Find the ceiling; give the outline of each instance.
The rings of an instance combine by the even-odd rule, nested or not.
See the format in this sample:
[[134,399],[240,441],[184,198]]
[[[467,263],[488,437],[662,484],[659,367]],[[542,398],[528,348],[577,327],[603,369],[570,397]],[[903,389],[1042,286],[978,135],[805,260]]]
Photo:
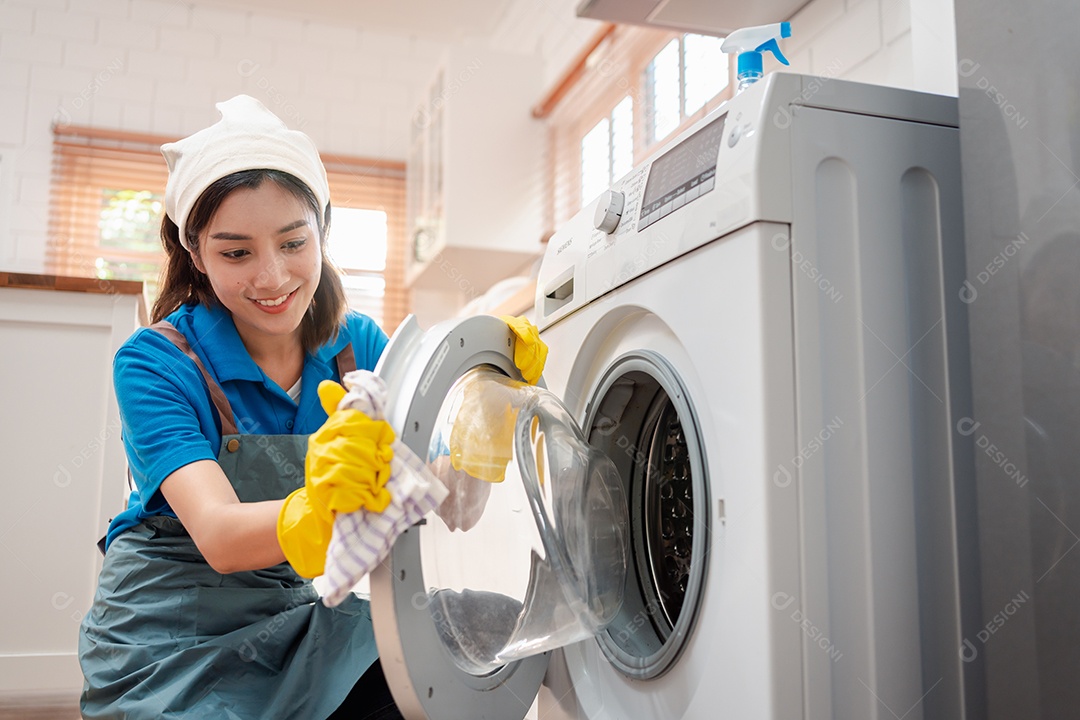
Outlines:
[[468,36],[490,36],[515,0],[194,0],[197,5],[247,11],[353,27],[367,31],[394,33],[446,41],[459,40]]

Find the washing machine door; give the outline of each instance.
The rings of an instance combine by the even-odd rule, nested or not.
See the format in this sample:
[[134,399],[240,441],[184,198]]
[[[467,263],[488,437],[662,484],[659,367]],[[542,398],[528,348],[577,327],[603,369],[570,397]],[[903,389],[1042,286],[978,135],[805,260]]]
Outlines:
[[613,463],[591,448],[565,408],[545,389],[524,385],[513,361],[514,339],[506,324],[494,317],[482,316],[439,324],[425,333],[410,317],[391,339],[375,372],[388,383],[387,418],[400,437],[451,491],[438,511],[399,536],[387,560],[371,574],[371,608],[383,671],[402,714],[410,720],[455,718],[511,720],[525,717],[545,675],[549,650],[592,636],[613,618],[621,605],[626,565],[626,507]]

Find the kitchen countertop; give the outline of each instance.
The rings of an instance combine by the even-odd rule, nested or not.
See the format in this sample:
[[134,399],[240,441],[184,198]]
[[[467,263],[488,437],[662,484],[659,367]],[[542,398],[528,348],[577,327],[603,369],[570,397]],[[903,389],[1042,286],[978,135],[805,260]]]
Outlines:
[[34,289],[39,290],[75,292],[116,295],[134,295],[139,297],[139,315],[144,326],[147,321],[146,305],[143,296],[143,285],[142,281],[122,280],[109,280],[96,278],[63,276],[47,274],[37,274],[0,271],[0,288]]

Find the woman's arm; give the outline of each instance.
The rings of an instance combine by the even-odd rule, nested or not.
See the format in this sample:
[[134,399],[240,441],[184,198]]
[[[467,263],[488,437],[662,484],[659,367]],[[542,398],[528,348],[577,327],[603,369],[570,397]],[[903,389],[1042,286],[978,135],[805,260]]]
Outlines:
[[272,567],[286,560],[277,538],[276,527],[283,500],[242,503],[217,462],[202,460],[185,465],[165,478],[161,486],[161,492],[189,533],[200,551],[213,569],[222,574]]

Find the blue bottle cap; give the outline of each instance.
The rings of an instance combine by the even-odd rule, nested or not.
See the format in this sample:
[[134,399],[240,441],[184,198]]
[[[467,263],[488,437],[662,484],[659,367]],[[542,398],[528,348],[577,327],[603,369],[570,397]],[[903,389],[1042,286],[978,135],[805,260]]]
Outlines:
[[751,51],[740,53],[737,57],[737,77],[742,77],[747,73],[755,73],[758,75],[762,74],[763,66],[762,56],[760,52]]

